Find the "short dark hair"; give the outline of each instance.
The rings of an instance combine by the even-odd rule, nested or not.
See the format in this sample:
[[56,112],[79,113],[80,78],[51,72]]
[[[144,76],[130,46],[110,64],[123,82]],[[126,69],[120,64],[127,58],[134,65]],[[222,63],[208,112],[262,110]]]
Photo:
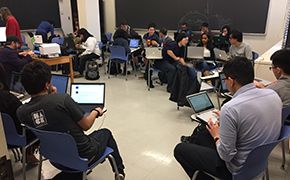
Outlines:
[[22,71],[21,83],[22,83],[25,89],[30,95],[34,95],[43,91],[45,87],[46,83],[50,83],[51,79],[51,70],[50,66],[49,66],[43,62],[39,61],[35,61],[25,65]]
[[236,39],[237,39],[238,42],[242,42],[243,40],[243,33],[237,30],[233,30],[230,35],[231,35],[231,38]]
[[222,29],[227,29],[229,35],[231,33],[231,29],[229,25],[223,25],[221,29],[222,32],[224,30]]
[[161,28],[159,32],[165,35],[167,35],[167,29],[163,27],[164,28]]
[[149,23],[147,27],[147,29],[154,28],[156,28],[156,24],[154,23]]
[[184,38],[189,37],[183,32],[182,32],[178,34],[176,38],[176,42],[178,43],[179,42]]
[[200,25],[203,27],[209,27],[209,24],[206,22],[204,22]]
[[235,57],[231,60],[227,62],[224,66],[223,71],[226,77],[231,77],[231,78],[236,80],[239,84],[243,86],[250,83],[253,83],[254,79],[254,70],[251,61],[244,57],[240,57],[238,56],[236,57]]
[[282,49],[277,51],[269,58],[272,60],[272,64],[277,67],[281,68],[284,72],[285,73],[288,75],[290,75],[290,49]]
[[188,23],[187,22],[183,22],[182,21],[181,26],[183,25],[188,26]]
[[128,33],[122,29],[117,29],[114,34],[113,37],[114,40],[118,38],[122,38],[127,40],[128,38]]
[[78,36],[82,34],[84,38],[83,40],[82,38],[82,42],[85,42],[89,37],[93,37],[93,35],[88,32],[85,28],[82,28],[78,30]]

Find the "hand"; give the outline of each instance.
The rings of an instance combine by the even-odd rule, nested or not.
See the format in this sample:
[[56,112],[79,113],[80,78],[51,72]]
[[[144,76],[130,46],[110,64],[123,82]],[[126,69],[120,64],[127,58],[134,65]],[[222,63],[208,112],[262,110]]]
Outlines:
[[186,64],[183,58],[180,58],[179,61],[180,64],[185,65],[186,65]]
[[265,85],[262,83],[255,80],[254,79],[254,83],[257,88],[265,88]]
[[211,117],[207,123],[207,126],[206,127],[209,132],[213,138],[219,137],[219,124],[216,122],[215,124],[211,119]]
[[102,108],[98,107],[96,108],[95,108],[99,113],[97,117],[99,117],[103,115],[103,111]]
[[51,94],[57,93],[57,88],[55,86],[51,85],[49,88],[48,93]]
[[219,117],[220,115],[220,111],[217,109],[213,109],[215,110],[211,111]]
[[151,43],[152,46],[159,46],[159,44],[154,40],[152,40]]

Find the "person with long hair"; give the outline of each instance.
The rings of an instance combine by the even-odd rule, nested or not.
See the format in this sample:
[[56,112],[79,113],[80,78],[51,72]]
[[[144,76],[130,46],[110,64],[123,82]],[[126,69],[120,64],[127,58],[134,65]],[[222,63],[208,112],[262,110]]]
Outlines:
[[20,48],[22,44],[22,40],[20,31],[20,27],[18,22],[14,16],[12,14],[8,7],[3,7],[1,8],[0,9],[0,13],[3,20],[6,24],[6,37],[14,35],[12,36],[14,36],[18,37],[20,44]]

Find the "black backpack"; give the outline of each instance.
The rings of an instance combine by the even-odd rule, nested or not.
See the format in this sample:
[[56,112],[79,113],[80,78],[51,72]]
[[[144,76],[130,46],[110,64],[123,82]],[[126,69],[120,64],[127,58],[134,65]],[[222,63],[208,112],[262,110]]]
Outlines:
[[97,62],[93,61],[89,61],[86,63],[85,74],[85,79],[90,80],[98,80],[100,78],[99,71],[99,67]]

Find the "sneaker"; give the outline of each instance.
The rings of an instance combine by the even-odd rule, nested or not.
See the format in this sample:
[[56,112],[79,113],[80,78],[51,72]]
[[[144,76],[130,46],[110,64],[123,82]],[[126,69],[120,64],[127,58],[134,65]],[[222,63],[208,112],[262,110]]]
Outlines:
[[[125,175],[121,174],[120,173],[118,177],[116,173],[115,175],[115,180],[121,180],[125,180]],[[118,178],[119,176],[119,179]]]

